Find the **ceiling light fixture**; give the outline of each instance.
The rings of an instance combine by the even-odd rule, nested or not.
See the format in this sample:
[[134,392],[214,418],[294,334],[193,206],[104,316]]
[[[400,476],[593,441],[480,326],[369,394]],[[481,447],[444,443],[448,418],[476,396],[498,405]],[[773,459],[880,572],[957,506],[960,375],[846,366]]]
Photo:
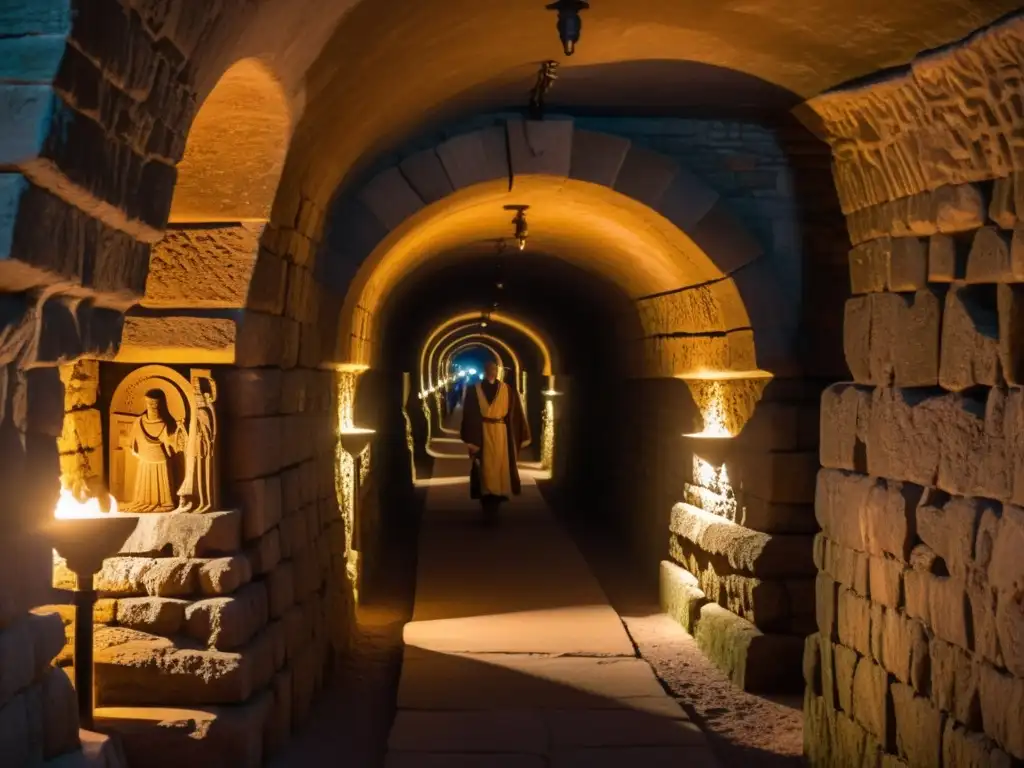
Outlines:
[[557,27],[565,55],[569,56],[573,55],[576,45],[580,38],[582,23],[580,12],[589,9],[590,5],[586,0],[558,0],[546,6],[547,10],[558,11]]
[[514,235],[517,245],[519,251],[524,251],[525,249],[529,233],[525,212],[530,207],[527,205],[505,205],[504,210],[516,211],[516,214],[512,221],[515,228]]

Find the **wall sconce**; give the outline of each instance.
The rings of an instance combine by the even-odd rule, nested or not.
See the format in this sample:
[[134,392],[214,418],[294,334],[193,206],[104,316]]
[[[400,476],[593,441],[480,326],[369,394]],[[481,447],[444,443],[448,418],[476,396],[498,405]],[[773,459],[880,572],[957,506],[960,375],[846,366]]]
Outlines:
[[529,209],[529,205],[506,205],[503,209],[517,212],[512,221],[514,228],[514,237],[517,243],[518,250],[522,252],[525,248],[529,234],[525,211]]
[[75,608],[74,677],[81,726],[90,731],[94,726],[93,643],[93,624],[94,608],[97,598],[93,576],[102,569],[104,559],[116,554],[135,530],[139,520],[138,514],[121,514],[116,511],[116,501],[111,500],[111,513],[102,513],[100,501],[94,498],[85,503],[78,502],[69,491],[62,489],[50,531],[50,538],[58,555],[66,561],[68,569],[75,574],[74,604]]
[[582,23],[580,12],[589,9],[590,5],[586,0],[558,0],[546,6],[547,10],[558,11],[557,27],[565,55],[570,56],[574,53],[575,47],[580,38]]

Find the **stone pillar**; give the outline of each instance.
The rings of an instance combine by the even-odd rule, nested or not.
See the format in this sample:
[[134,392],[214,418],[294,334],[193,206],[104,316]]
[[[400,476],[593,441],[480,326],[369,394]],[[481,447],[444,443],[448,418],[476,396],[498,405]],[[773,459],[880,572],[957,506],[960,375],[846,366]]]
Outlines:
[[853,243],[849,264],[853,297],[846,303],[844,348],[853,381],[832,386],[821,399],[821,470],[817,480],[816,514],[822,530],[815,544],[817,633],[808,638],[805,653],[805,746],[811,765],[1008,766],[1024,759],[1024,733],[1020,715],[1024,694],[1024,615],[1019,596],[1024,577],[1024,473],[1024,395],[1020,366],[1020,282],[1024,277],[1024,167],[1018,138],[1024,119],[1017,94],[1024,69],[1024,19],[1017,17],[921,60],[882,81],[812,100],[834,147],[837,185]]

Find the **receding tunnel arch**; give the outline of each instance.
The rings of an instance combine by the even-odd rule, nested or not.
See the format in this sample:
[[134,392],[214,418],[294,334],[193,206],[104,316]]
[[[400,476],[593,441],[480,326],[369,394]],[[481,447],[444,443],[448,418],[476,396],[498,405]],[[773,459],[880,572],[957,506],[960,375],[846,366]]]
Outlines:
[[[481,332],[471,332],[450,341],[444,346],[440,348],[436,366],[437,379],[439,383],[443,382],[445,370],[449,367],[454,358],[468,346],[479,342],[488,343],[488,347],[499,361],[503,361],[502,356],[493,348],[496,346],[504,351],[512,363],[512,368],[515,373],[517,382],[523,368],[522,362],[512,346],[495,335]],[[458,331],[469,329],[462,328]]]
[[571,119],[534,123],[517,119],[459,136],[410,156],[339,199],[320,256],[325,276],[343,298],[335,356],[342,363],[371,365],[379,352],[379,311],[402,277],[427,261],[446,254],[481,255],[512,231],[506,204],[530,204],[531,246],[601,275],[632,299],[644,330],[641,375],[666,376],[716,371],[746,372],[766,367],[776,373],[793,364],[799,300],[790,283],[799,284],[799,275],[781,274],[715,192],[673,161],[615,136],[575,130]]
[[[477,328],[484,319],[481,312],[465,312],[451,317],[434,328],[427,337],[420,351],[420,379],[421,389],[433,388],[433,361],[441,339],[445,338],[445,333],[455,326],[464,325],[470,320]],[[541,375],[550,376],[554,373],[553,364],[555,360],[552,343],[541,334],[534,326],[506,313],[496,311],[487,314],[488,321],[500,325],[505,325],[520,332],[536,345],[543,361]]]

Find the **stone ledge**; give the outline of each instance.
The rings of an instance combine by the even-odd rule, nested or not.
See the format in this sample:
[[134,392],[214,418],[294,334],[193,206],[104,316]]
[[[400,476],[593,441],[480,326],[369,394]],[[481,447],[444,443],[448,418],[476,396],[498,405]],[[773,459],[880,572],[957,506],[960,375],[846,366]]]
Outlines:
[[96,700],[103,706],[133,705],[176,705],[183,706],[233,704],[244,702],[255,692],[267,686],[277,669],[277,633],[267,630],[243,648],[234,652],[215,651],[186,646],[181,642],[137,632],[127,631],[124,636],[125,642],[98,649],[95,653]]
[[171,552],[174,557],[192,558],[232,554],[241,549],[241,515],[237,510],[197,514],[177,512],[142,514],[134,531],[119,552],[125,555],[150,555],[157,556]]
[[661,610],[679,623],[691,634],[695,633],[702,607],[709,602],[705,594],[700,588],[696,577],[688,571],[669,561],[662,561],[660,565],[659,593]]
[[723,558],[732,570],[761,577],[800,576],[814,575],[815,570],[812,556],[813,546],[813,535],[772,535],[750,530],[688,504],[680,503],[673,507],[669,530],[709,555]]
[[756,693],[785,692],[799,689],[803,684],[801,671],[805,642],[803,637],[766,634],[757,629],[753,624],[731,613],[717,604],[710,603],[701,607],[695,637],[700,649],[743,690]]
[[257,768],[263,764],[263,731],[272,709],[274,696],[270,691],[263,691],[241,705],[192,709],[133,707],[104,707],[96,710],[96,728],[120,740],[129,765],[150,768],[180,768],[183,764],[206,768]]

